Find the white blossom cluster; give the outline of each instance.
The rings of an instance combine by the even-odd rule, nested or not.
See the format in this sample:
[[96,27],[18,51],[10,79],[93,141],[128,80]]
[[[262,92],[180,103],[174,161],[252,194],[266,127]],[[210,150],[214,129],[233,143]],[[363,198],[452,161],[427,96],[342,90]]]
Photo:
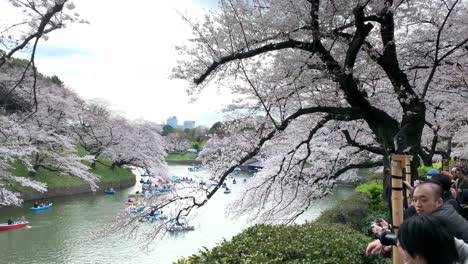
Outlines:
[[[252,155],[263,162],[264,170],[256,173],[245,194],[234,206],[244,212],[255,210],[255,215],[264,221],[293,218],[315,199],[329,192],[340,175],[355,176],[358,167],[381,167],[394,149],[393,137],[408,120],[418,120],[413,132],[416,156],[426,163],[441,154],[464,157],[467,148],[468,84],[466,72],[468,61],[466,22],[468,4],[463,1],[439,1],[423,0],[385,4],[381,1],[320,1],[319,10],[312,10],[311,1],[264,1],[220,0],[220,11],[208,13],[202,21],[196,22],[189,19],[195,36],[190,46],[177,48],[183,57],[172,76],[192,81],[193,86],[188,93],[198,94],[210,83],[229,88],[237,97],[226,109],[228,117],[225,133],[211,138],[201,155],[204,164],[220,176],[227,170]],[[361,23],[372,27],[358,51],[353,50],[353,37],[358,36],[358,19],[364,19]],[[384,16],[391,16],[395,27],[393,32],[381,31]],[[323,108],[323,110],[300,114],[306,109]],[[364,116],[360,117],[349,108],[358,108]],[[363,18],[356,16],[360,8],[363,12]],[[319,17],[315,30],[314,17]],[[318,40],[324,49],[318,50]]]

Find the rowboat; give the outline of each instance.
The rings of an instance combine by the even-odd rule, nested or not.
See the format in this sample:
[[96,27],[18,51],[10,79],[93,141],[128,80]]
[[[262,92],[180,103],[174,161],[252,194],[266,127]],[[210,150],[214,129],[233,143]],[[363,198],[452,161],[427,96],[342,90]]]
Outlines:
[[135,205],[139,203],[138,201],[133,201],[135,202],[127,202],[127,205]]
[[17,228],[29,225],[29,222],[25,221],[16,221],[18,222],[15,222],[11,225],[6,224],[8,223],[4,223],[0,224],[0,230],[4,230]]
[[51,203],[45,206],[40,207],[36,207],[28,208],[32,211],[37,211],[47,209],[52,207],[53,203]]
[[104,193],[109,194],[114,194],[117,192],[114,190],[104,190]]
[[225,190],[224,193],[227,194],[231,193],[231,190],[229,189],[227,190]]

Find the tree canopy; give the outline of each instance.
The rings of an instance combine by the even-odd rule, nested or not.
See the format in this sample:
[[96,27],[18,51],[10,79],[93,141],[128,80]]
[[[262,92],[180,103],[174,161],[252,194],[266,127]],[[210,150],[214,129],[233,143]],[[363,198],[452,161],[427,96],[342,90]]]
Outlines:
[[[328,193],[341,175],[352,173],[357,169],[384,165],[387,179],[389,179],[389,154],[402,151],[416,156],[414,166],[421,162],[431,163],[435,155],[449,156],[466,148],[466,133],[468,105],[468,87],[466,78],[468,49],[466,31],[467,2],[463,1],[434,1],[430,0],[406,1],[325,1],[313,0],[291,1],[266,1],[220,0],[220,10],[209,12],[203,21],[191,22],[194,36],[191,45],[179,48],[184,58],[174,70],[174,76],[192,82],[191,93],[198,93],[211,83],[217,82],[228,87],[242,99],[234,101],[229,110],[234,121],[225,127],[227,134],[213,137],[200,155],[204,157],[204,165],[213,170],[215,175],[224,179],[237,166],[252,157],[260,158],[266,167],[257,174],[246,193],[239,202],[240,208],[259,209],[257,215],[266,221],[281,218],[291,220],[308,208],[313,200]],[[216,192],[215,188],[198,202],[194,202],[194,207],[200,206]],[[398,146],[393,142],[397,134],[404,142]],[[263,119],[249,117],[263,114]]]

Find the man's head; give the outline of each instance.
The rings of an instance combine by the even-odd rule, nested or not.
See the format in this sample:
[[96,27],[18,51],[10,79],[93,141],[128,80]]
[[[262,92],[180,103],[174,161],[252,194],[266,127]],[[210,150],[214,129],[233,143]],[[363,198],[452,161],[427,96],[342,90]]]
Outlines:
[[459,178],[461,178],[459,179],[464,178],[464,173],[462,168],[458,167],[455,172],[455,177]]
[[440,185],[430,182],[424,182],[424,183],[417,185],[414,190],[413,197],[413,203],[415,207],[416,211],[418,215],[425,214],[430,214],[443,205],[443,201],[442,194],[443,193],[442,188]]

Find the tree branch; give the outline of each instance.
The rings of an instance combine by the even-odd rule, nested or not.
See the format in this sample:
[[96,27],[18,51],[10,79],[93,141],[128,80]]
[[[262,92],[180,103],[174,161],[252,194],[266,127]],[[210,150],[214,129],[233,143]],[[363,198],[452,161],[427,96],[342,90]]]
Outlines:
[[348,131],[346,130],[342,130],[342,132],[344,135],[349,145],[356,147],[362,150],[368,151],[373,153],[383,155],[385,154],[385,150],[381,148],[361,144],[352,139]]
[[380,167],[378,166],[383,166],[383,160],[379,160],[377,161],[370,161],[362,163],[354,164],[350,164],[340,169],[334,173],[331,177],[335,179],[337,178],[344,173],[351,169],[369,168]]

